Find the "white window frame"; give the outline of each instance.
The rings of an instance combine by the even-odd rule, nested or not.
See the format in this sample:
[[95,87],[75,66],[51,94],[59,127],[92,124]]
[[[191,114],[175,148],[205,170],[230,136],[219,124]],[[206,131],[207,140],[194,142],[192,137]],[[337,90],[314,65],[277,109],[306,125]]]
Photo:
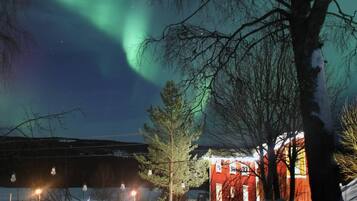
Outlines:
[[216,189],[216,201],[222,201],[223,200],[222,197],[222,184],[220,183],[216,183],[216,187],[215,185]]
[[231,174],[236,174],[237,172],[237,166],[235,161],[230,161],[229,166],[230,175]]
[[247,164],[241,163],[241,168],[240,166],[241,174],[242,176],[246,176],[249,175],[250,170],[248,165]]
[[215,169],[216,173],[221,173],[222,171],[222,164],[220,160],[218,161],[216,161],[215,165]]
[[249,201],[249,190],[247,185],[243,185],[242,189],[243,191],[242,195],[243,193],[243,196],[242,201]]

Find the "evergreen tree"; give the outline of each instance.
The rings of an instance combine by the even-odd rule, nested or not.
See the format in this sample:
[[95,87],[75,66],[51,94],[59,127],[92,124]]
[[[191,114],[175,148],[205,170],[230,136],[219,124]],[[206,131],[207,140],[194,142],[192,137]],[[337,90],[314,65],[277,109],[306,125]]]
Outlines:
[[168,200],[172,201],[174,197],[178,198],[188,191],[190,187],[197,187],[207,180],[207,165],[205,161],[198,159],[196,155],[192,155],[192,151],[198,146],[192,142],[196,141],[201,133],[200,127],[195,124],[194,118],[189,104],[184,99],[183,95],[173,81],[168,81],[161,93],[161,98],[163,103],[163,107],[151,107],[148,111],[151,122],[151,124],[145,124],[143,131],[145,141],[148,145],[148,156],[136,155],[136,158],[140,164],[140,170],[139,174],[142,178],[163,189],[168,193]]

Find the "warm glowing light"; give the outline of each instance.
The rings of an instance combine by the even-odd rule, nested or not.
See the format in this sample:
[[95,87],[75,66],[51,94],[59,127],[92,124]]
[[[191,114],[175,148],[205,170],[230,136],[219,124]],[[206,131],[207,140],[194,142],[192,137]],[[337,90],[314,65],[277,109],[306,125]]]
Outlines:
[[131,196],[135,197],[137,193],[135,190],[132,190],[131,192]]
[[35,194],[38,195],[40,195],[42,193],[42,189],[39,188],[35,190]]

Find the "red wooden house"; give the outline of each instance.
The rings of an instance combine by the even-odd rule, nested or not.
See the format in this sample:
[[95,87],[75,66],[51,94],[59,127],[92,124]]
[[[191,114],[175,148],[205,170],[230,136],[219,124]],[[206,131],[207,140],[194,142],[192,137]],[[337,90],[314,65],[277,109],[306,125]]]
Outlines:
[[[210,163],[210,201],[257,201],[264,200],[262,188],[258,175],[259,171],[257,167],[258,158],[253,156],[249,157],[235,156],[226,157],[214,155],[208,156]],[[308,179],[305,153],[303,149],[299,153],[298,159],[295,164],[295,176],[296,180],[295,185],[295,201],[306,201],[311,200],[310,188]],[[290,161],[282,161],[277,164],[277,169],[281,186],[281,197],[287,201],[289,194],[290,174],[286,165]],[[299,135],[299,144],[303,144],[303,136]],[[288,147],[283,144],[283,152],[287,153]],[[284,160],[288,160],[286,156]]]

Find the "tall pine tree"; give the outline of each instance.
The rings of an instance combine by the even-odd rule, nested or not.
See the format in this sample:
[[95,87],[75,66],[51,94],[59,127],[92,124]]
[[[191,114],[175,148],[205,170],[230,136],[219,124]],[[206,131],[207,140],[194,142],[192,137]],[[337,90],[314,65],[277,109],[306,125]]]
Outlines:
[[192,155],[192,151],[198,146],[194,143],[198,138],[201,133],[201,128],[195,124],[194,118],[189,104],[185,101],[183,96],[178,87],[173,81],[168,81],[161,93],[161,98],[164,106],[151,107],[148,111],[151,122],[151,124],[145,124],[143,131],[145,141],[148,145],[148,156],[137,155],[136,158],[140,164],[140,168],[139,175],[144,179],[161,188],[168,193],[168,200],[172,201],[176,198],[178,198],[188,191],[190,187],[197,187],[207,180],[207,165],[204,160],[199,160],[196,155]]

